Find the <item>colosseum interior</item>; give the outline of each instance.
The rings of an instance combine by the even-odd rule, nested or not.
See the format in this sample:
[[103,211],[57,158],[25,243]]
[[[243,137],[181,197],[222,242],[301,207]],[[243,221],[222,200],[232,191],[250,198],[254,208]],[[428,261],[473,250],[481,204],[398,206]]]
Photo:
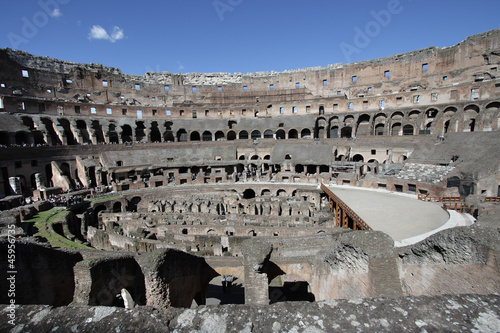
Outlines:
[[[124,74],[117,68],[59,60],[10,49],[0,49],[0,212],[2,254],[15,245],[16,302],[19,317],[44,308],[64,324],[64,313],[78,318],[94,308],[116,317],[117,324],[130,323],[122,309],[101,306],[133,308],[144,317],[150,308],[170,309],[170,328],[186,328],[184,308],[191,308],[200,321],[209,313],[245,326],[245,317],[254,307],[286,318],[286,304],[301,304],[324,316],[318,308],[322,303],[340,311],[356,304],[360,316],[365,299],[401,308],[412,302],[433,307],[433,312],[446,311],[445,303],[464,304],[473,298],[489,306],[499,324],[500,256],[498,219],[500,208],[500,29],[472,36],[457,45],[443,48],[432,47],[379,59],[280,72],[236,73],[188,73],[148,72],[142,76]],[[2,260],[2,315],[8,312],[9,275],[15,262]],[[445,216],[424,227],[433,218],[423,214],[426,208],[439,208],[432,216]],[[211,305],[233,304],[229,314]],[[402,197],[421,208],[409,208],[398,199]],[[232,277],[233,283],[222,287],[224,276]],[[25,330],[37,323],[25,319]],[[383,196],[388,196],[384,203],[375,204]]]

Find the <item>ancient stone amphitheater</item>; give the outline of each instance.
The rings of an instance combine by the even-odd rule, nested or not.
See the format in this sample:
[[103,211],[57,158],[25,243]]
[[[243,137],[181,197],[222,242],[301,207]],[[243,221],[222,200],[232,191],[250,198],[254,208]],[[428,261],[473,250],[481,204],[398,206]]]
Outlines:
[[[468,37],[456,46],[424,49],[374,60],[278,72],[173,74],[148,72],[143,76],[123,74],[118,68],[68,62],[9,49],[0,49],[0,184],[1,262],[0,331],[137,331],[243,332],[394,331],[500,331],[500,245],[499,238],[500,166],[500,29]],[[233,279],[232,284],[222,284],[226,276]]]

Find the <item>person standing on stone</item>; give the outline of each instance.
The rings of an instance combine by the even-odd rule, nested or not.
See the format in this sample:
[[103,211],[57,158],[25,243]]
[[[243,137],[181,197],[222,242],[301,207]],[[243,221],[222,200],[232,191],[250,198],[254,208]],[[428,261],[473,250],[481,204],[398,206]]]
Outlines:
[[227,292],[226,291],[226,283],[227,283],[226,279],[227,275],[223,275],[222,278],[222,283],[223,293]]

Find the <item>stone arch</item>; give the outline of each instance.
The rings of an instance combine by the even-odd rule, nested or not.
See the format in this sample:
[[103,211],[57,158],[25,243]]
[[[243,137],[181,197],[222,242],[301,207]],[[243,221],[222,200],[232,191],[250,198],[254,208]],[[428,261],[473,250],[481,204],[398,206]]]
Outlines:
[[351,138],[352,136],[352,127],[350,126],[344,126],[341,130],[341,138]]
[[153,121],[151,124],[150,133],[150,141],[153,142],[160,142],[162,141],[162,137],[158,126],[158,122],[157,121]]
[[363,114],[361,115],[360,115],[357,122],[356,135],[357,136],[363,136],[370,135],[371,131],[370,124],[370,115],[368,114]]
[[245,130],[243,130],[239,132],[239,139],[241,140],[245,140],[249,138],[248,132]]
[[231,130],[227,132],[227,139],[228,141],[232,141],[236,140],[236,135],[235,131]]
[[321,138],[319,139],[325,138],[325,130],[327,127],[327,123],[325,118],[323,117],[318,117],[316,120],[314,135],[314,138]]
[[243,194],[243,198],[246,199],[252,199],[256,197],[255,191],[252,189],[247,189],[245,190],[244,190]]
[[198,131],[192,131],[190,134],[190,141],[201,141],[201,139],[200,135]]
[[477,127],[476,120],[479,114],[480,110],[478,106],[473,104],[472,104],[465,107],[464,110],[463,131],[468,132],[474,132]]
[[282,140],[286,138],[286,134],[284,130],[282,129],[280,129],[276,131],[276,139],[282,139]]
[[262,137],[262,135],[260,131],[258,130],[253,130],[251,133],[251,139],[254,140],[261,139]]
[[397,136],[401,135],[401,122],[393,122],[391,126],[391,135],[393,136]]
[[363,155],[359,154],[355,154],[352,158],[352,161],[355,162],[364,162],[364,158]]
[[122,142],[132,142],[132,129],[130,125],[124,125],[120,128],[122,128],[121,137]]
[[202,141],[212,141],[212,133],[209,131],[204,131],[202,135]]
[[87,124],[84,120],[80,119],[79,119],[77,120],[76,121],[76,126],[79,133],[84,143],[90,144],[91,142],[90,136],[88,131],[87,128]]
[[298,139],[298,131],[295,129],[290,129],[288,133],[288,139]]
[[28,132],[24,131],[19,131],[15,133],[15,143],[18,145],[25,145],[29,144],[29,141]]
[[186,142],[188,141],[188,137],[187,132],[185,129],[182,128],[177,131],[177,141],[180,142]]
[[61,127],[63,128],[64,134],[66,138],[66,141],[68,145],[72,145],[76,144],[76,142],[74,134],[71,128],[71,124],[70,124],[69,120],[68,120],[64,118],[58,118],[58,122]]
[[264,131],[264,139],[273,139],[274,137],[273,131],[269,129],[268,129]]
[[223,131],[217,131],[215,134],[215,141],[219,141],[224,140],[225,137]]
[[402,135],[406,136],[407,135],[414,135],[414,126],[410,124],[405,124],[407,125],[403,126],[402,133]]
[[306,139],[311,138],[311,132],[309,128],[305,128],[303,129],[302,129],[301,133],[301,137],[302,139]]
[[145,130],[146,128],[144,124],[144,121],[137,121],[136,124],[135,133],[135,137],[136,141],[141,142],[146,138]]

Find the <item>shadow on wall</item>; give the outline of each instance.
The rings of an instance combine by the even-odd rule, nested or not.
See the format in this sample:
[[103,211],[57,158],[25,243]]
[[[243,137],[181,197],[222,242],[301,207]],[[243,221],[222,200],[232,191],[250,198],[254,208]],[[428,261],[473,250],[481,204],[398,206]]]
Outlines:
[[[42,304],[54,306],[63,306],[71,304],[113,306],[124,306],[123,300],[119,299],[122,289],[126,289],[136,305],[149,305],[160,308],[175,307],[190,308],[194,300],[198,306],[206,304],[206,296],[209,281],[219,274],[206,263],[205,259],[180,251],[169,249],[158,250],[149,254],[140,255],[105,253],[98,251],[87,251],[81,252],[56,249],[24,241],[16,241],[15,246],[16,253],[15,270],[16,304]],[[1,260],[0,265],[1,272],[0,291],[0,304],[10,304],[9,288],[11,287],[7,272],[12,271],[7,260]],[[8,253],[8,241],[0,238],[0,253]]]

